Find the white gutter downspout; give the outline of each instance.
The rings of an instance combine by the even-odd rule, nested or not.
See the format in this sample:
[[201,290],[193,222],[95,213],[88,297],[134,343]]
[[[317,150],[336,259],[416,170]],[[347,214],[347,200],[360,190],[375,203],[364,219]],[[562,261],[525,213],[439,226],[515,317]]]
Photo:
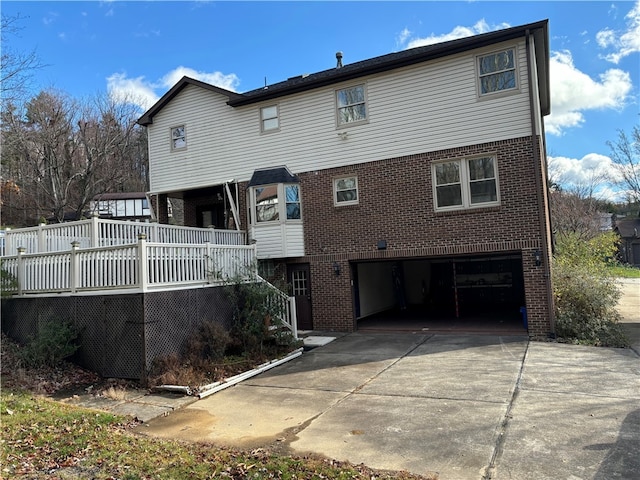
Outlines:
[[201,387],[201,388],[197,396],[201,399],[225,389],[277,366],[300,356],[303,352],[303,348],[299,348],[287,356],[280,359],[265,363],[252,370],[235,376],[221,382],[217,382]]

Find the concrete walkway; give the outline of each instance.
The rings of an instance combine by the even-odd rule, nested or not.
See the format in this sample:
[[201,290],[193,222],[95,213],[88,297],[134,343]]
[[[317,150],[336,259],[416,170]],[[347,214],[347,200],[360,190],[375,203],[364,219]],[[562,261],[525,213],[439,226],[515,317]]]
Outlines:
[[473,335],[363,334],[349,334],[261,375],[136,428],[145,435],[247,448],[261,447],[292,454],[314,453],[382,469],[405,470],[420,474],[438,474],[440,479],[583,479],[640,478],[640,358],[633,350],[585,347],[548,343],[529,342],[527,338]]

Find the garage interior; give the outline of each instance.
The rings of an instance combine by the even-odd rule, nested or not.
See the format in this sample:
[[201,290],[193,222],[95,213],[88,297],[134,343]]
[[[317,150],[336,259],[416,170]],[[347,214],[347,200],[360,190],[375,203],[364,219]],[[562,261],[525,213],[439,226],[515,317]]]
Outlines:
[[510,334],[526,334],[526,315],[522,259],[520,254],[505,255],[454,257],[358,262],[352,263],[351,267],[354,280],[354,305],[358,331],[402,331]]

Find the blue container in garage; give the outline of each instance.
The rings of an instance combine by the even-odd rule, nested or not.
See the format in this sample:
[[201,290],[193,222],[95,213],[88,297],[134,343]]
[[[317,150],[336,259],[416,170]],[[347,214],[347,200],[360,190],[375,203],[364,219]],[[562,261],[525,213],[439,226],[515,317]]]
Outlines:
[[524,328],[528,330],[527,310],[526,308],[527,307],[521,307],[520,310],[521,316],[522,314],[522,319]]

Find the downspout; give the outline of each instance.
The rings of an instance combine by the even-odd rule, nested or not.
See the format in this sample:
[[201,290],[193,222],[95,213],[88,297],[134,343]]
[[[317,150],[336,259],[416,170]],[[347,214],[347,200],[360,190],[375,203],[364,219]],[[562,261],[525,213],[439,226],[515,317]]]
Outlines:
[[[547,235],[547,224],[545,216],[545,201],[542,183],[542,175],[547,173],[542,171],[542,161],[541,154],[536,137],[536,121],[534,105],[532,68],[531,33],[530,29],[526,29],[526,40],[527,68],[529,87],[530,115],[531,127],[531,137],[536,173],[535,177],[538,205],[538,213],[540,226],[543,233],[541,240],[543,251],[549,254],[549,247]],[[549,257],[546,262],[543,262],[544,274],[546,282],[546,292],[549,318],[551,330],[550,333],[555,334],[555,323],[554,306],[551,281],[551,257]]]

